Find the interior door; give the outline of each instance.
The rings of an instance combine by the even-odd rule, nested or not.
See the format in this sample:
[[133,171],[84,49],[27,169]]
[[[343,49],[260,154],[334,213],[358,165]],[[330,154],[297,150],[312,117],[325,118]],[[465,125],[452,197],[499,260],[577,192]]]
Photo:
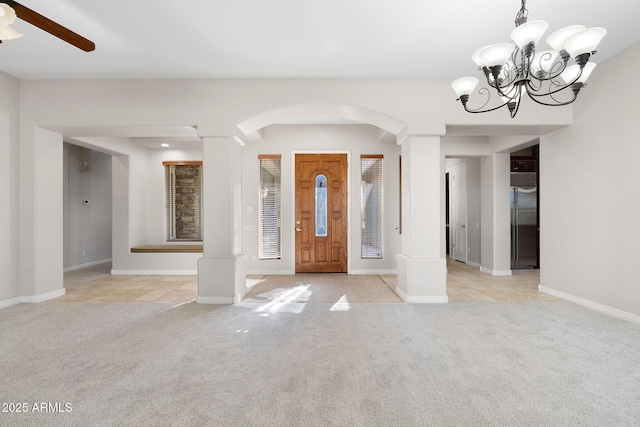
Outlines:
[[452,195],[453,213],[453,231],[454,259],[466,263],[467,259],[467,212],[466,163],[454,166],[452,172],[452,187],[451,191]]
[[331,272],[347,272],[347,159],[346,154],[295,154],[296,195],[295,238],[296,246],[296,272],[326,273]]

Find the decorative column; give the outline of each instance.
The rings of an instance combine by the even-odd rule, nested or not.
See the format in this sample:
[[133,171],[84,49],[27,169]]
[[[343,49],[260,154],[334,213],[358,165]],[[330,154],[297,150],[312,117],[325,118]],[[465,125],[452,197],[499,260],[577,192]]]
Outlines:
[[398,255],[398,285],[396,292],[408,303],[445,303],[449,301],[446,292],[446,259],[444,255],[444,213],[442,205],[444,199],[442,181],[444,175],[439,136],[411,136],[402,141],[402,253]]
[[246,269],[241,244],[241,146],[233,137],[203,137],[203,213],[204,217],[203,256],[198,262],[198,303],[213,304],[230,304],[239,302],[246,293]]
[[63,180],[63,135],[40,128],[33,128],[24,132],[20,149],[21,162],[20,175],[20,242],[20,282],[21,302],[39,302],[65,295],[65,289],[63,285]]
[[496,276],[506,276],[511,275],[510,202],[510,153],[494,153],[482,159],[481,168],[481,271]]

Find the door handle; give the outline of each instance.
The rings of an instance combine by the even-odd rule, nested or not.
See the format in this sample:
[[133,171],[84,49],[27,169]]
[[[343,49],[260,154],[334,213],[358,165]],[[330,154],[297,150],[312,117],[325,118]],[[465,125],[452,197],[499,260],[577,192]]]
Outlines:
[[302,228],[298,227],[295,228],[296,232],[301,232],[302,230]]

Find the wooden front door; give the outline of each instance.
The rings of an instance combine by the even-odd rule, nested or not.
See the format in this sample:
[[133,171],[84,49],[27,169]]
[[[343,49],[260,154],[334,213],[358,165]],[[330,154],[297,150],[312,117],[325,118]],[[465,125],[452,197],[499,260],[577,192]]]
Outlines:
[[295,159],[296,195],[296,215],[295,219],[296,239],[296,272],[328,273],[333,272],[347,272],[347,154],[296,154]]

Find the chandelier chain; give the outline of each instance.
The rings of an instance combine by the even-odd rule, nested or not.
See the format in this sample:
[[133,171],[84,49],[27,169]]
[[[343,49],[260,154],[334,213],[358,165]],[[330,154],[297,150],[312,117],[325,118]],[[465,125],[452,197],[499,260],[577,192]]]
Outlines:
[[515,26],[517,27],[522,24],[527,22],[528,15],[528,11],[526,8],[526,0],[521,0],[521,8],[516,16],[515,22]]

